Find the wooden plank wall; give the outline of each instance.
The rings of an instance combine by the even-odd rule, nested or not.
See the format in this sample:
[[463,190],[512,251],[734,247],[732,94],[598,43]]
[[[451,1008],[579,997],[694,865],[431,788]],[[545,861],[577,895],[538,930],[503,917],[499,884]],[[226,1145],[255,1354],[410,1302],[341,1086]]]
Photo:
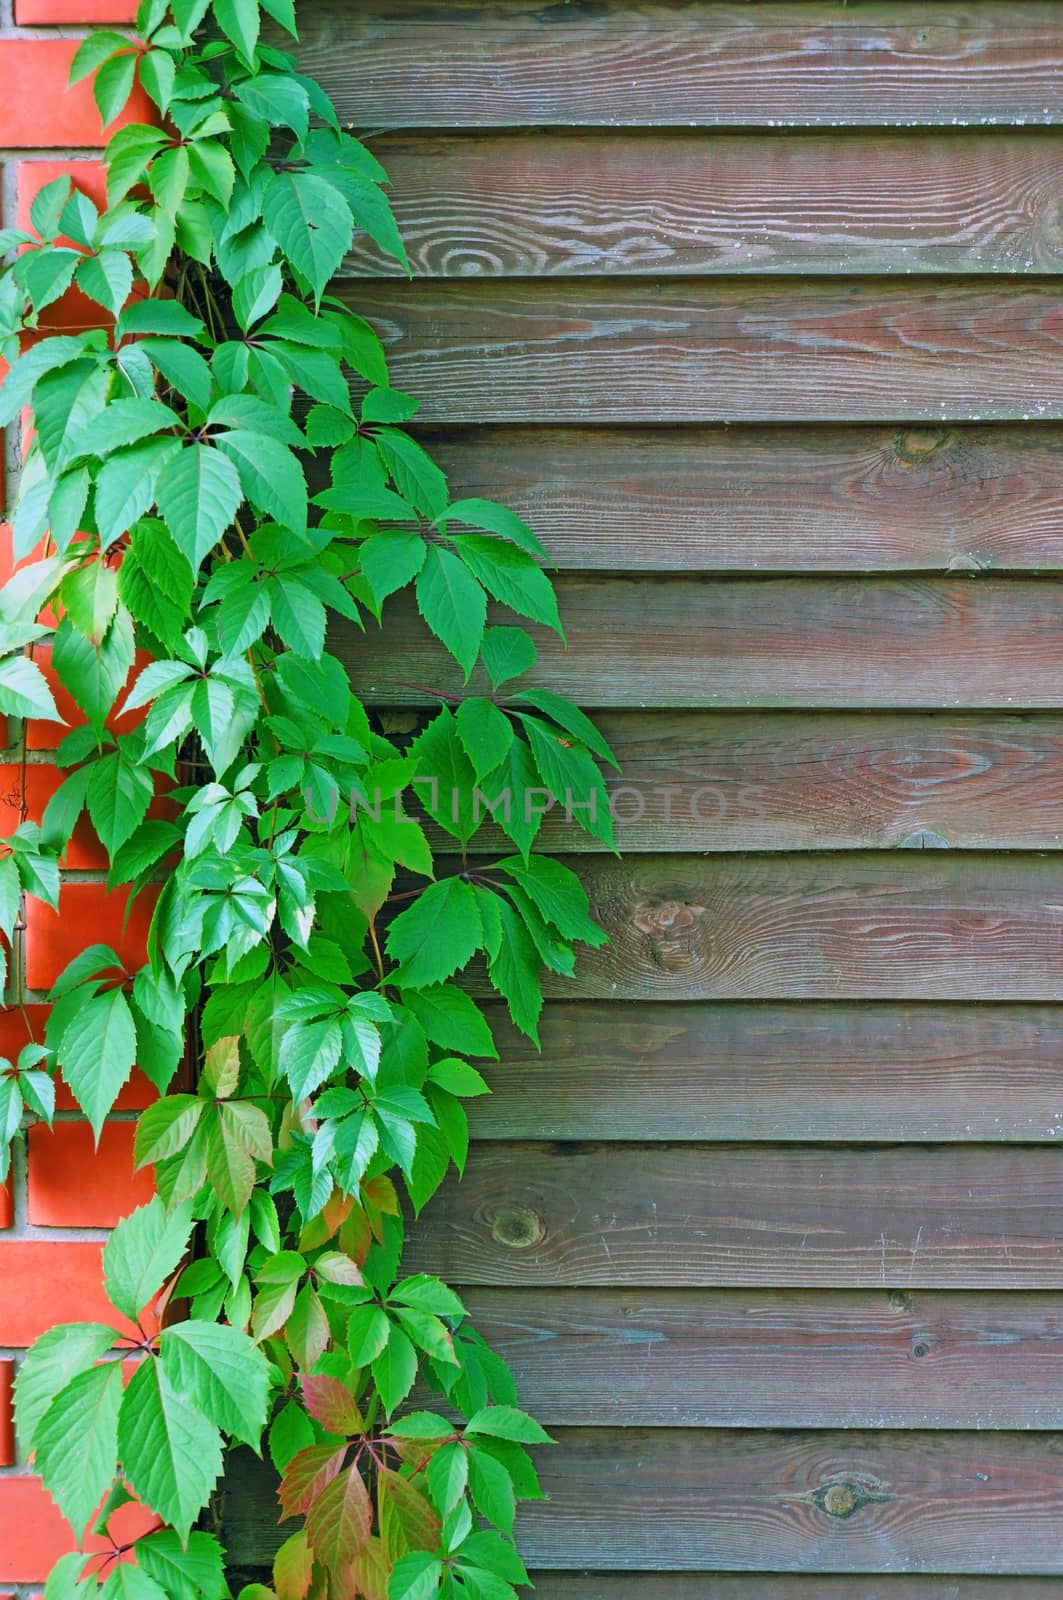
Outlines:
[[[1063,378],[1063,4],[1058,0],[735,0],[303,0],[303,58],[389,167],[415,279],[359,246],[339,291],[383,330],[397,382],[423,398],[424,431],[463,494],[498,496],[526,514],[557,557],[569,650],[543,640],[540,679],[596,708],[624,763],[620,862],[578,843],[578,866],[613,942],[551,990],[540,1057],[499,1021],[504,1051],[463,1186],[449,1186],[412,1234],[410,1264],[444,1270],[518,1372],[525,1398],[560,1440],[540,1461],[552,1502],[522,1514],[519,1537],[547,1600],[1048,1600],[1063,1579]],[[412,610],[394,607],[387,642],[344,640],[352,672],[375,704],[418,711],[399,679],[448,686],[452,677]],[[235,1514],[234,1557],[251,1564],[268,1542]]]

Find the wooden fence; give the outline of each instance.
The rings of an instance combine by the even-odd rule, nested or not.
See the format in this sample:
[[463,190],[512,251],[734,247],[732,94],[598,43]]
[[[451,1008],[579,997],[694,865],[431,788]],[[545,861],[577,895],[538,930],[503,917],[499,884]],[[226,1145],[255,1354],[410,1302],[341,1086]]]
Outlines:
[[[390,169],[415,280],[360,246],[338,291],[383,331],[396,383],[423,398],[424,431],[462,492],[506,499],[533,523],[558,560],[568,651],[543,640],[540,680],[596,708],[624,763],[620,861],[571,841],[612,944],[552,986],[540,1058],[501,1022],[495,1098],[479,1107],[466,1182],[448,1187],[413,1232],[409,1260],[461,1284],[479,1324],[517,1369],[526,1402],[558,1435],[540,1462],[552,1502],[521,1514],[519,1539],[547,1600],[1049,1600],[1063,1572],[1063,684],[1063,4],[1055,0],[716,3],[712,0],[305,0],[303,58]],[[412,609],[394,608],[386,639],[344,639],[350,669],[375,705],[418,709],[399,680],[450,686],[453,678]],[[263,1561],[278,1537],[234,1499],[228,1529],[237,1565]]]

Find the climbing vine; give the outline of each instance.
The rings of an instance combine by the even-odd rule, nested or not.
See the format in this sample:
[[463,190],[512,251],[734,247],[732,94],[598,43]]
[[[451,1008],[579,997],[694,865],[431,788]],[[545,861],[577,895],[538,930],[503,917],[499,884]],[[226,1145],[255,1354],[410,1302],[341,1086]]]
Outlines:
[[[561,631],[542,546],[520,517],[491,501],[451,500],[445,476],[406,430],[417,401],[392,387],[377,333],[329,288],[358,229],[406,265],[379,164],[290,56],[260,37],[262,18],[295,35],[291,0],[143,0],[133,40],[103,29],[80,45],[72,78],[91,76],[105,125],[119,120],[137,83],[158,109],[158,122],[121,125],[105,149],[106,209],[58,178],[34,198],[30,228],[2,233],[0,426],[33,415],[12,518],[16,572],[0,593],[0,712],[58,723],[57,682],[80,712],[57,746],[63,780],[37,823],[24,818],[0,854],[0,931],[17,952],[23,897],[58,906],[61,859],[83,811],[108,853],[110,887],[154,899],[146,965],[129,972],[114,949],[88,942],[52,987],[46,1035],[0,1066],[0,1179],[24,1119],[51,1120],[59,1071],[98,1135],[135,1062],[159,1092],[136,1126],[136,1162],[153,1167],[158,1195],[117,1226],[103,1253],[114,1323],[54,1327],[24,1358],[15,1390],[19,1436],[80,1544],[50,1574],[46,1600],[217,1600],[228,1594],[223,1547],[204,1517],[232,1442],[265,1452],[279,1475],[279,1515],[292,1529],[275,1560],[272,1591],[253,1585],[247,1599],[504,1600],[527,1578],[512,1540],[516,1502],[540,1494],[528,1449],[547,1435],[517,1404],[511,1374],[471,1327],[460,1298],[433,1275],[402,1273],[403,1226],[469,1152],[465,1100],[488,1090],[477,1065],[497,1054],[484,1014],[456,977],[475,959],[521,1029],[535,1037],[543,968],[570,975],[576,942],[602,943],[576,875],[533,849],[546,793],[607,844],[611,825],[598,763],[612,757],[588,718],[557,694],[513,686],[535,661],[534,639],[514,618]],[[410,586],[425,623],[481,691],[446,697],[413,739],[387,738],[329,646],[338,629],[386,630],[389,597]],[[124,1547],[112,1531],[113,1514],[133,1497],[155,1512],[160,1525]],[[78,328],[50,326],[47,309],[74,288],[98,309]],[[509,837],[497,860],[466,854],[485,823]],[[7,978],[12,1004],[25,1007],[18,959]],[[435,857],[427,821],[451,842]]]

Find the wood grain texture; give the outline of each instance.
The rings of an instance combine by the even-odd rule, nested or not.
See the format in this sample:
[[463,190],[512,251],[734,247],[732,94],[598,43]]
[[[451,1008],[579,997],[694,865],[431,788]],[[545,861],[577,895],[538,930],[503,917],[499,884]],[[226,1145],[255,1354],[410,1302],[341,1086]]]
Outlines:
[[[770,136],[556,132],[533,134],[409,135],[378,139],[372,146],[391,178],[396,214],[415,276],[449,278],[750,273],[845,274],[1056,271],[1063,251],[1063,142],[1055,132],[1038,137],[1002,133]],[[403,268],[360,234],[345,271],[368,276],[399,276]]]
[[1063,1306],[1058,1295],[903,1291],[597,1290],[481,1289],[466,1292],[464,1299],[476,1328],[515,1371],[522,1404],[546,1425],[730,1427],[1059,1429],[1063,1424],[1059,1371],[1063,1355]]
[[1028,424],[981,427],[847,428],[800,427],[534,428],[421,429],[426,444],[450,475],[455,498],[477,496],[509,504],[535,527],[558,567],[582,570],[766,572],[1059,569],[1063,563],[1063,434],[1056,426]]
[[[713,852],[868,848],[1059,849],[1063,840],[1063,719],[1045,714],[1009,717],[989,714],[624,712],[600,713],[594,720],[615,751],[622,770],[607,779],[617,845],[624,854],[675,848]],[[544,822],[538,845],[547,850],[601,851],[601,843],[567,823],[563,806],[553,805]],[[495,855],[510,848],[499,828],[488,824],[471,840],[470,851]],[[431,826],[433,844],[450,848],[443,831]]]
[[431,1271],[456,1284],[543,1287],[716,1287],[1050,1289],[1063,1288],[1063,1204],[1057,1152],[1042,1148],[908,1146],[850,1147],[502,1143],[479,1145],[460,1183],[448,1178],[410,1233],[404,1264],[409,1271]]
[[540,1052],[508,1023],[501,1002],[486,1005],[502,1060],[486,1069],[493,1093],[469,1106],[473,1137],[482,1140],[736,1140],[844,1142],[1056,1142],[1063,1139],[1063,1006],[807,1002],[739,1004],[610,1001],[550,1001],[543,1011]]
[[691,1573],[545,1573],[533,1570],[536,1600],[1058,1600],[1058,1587],[1052,1578],[1016,1578],[867,1576]]
[[1060,1000],[1063,996],[1063,862],[1057,857],[912,850],[890,855],[779,855],[752,857],[649,856],[619,861],[598,857],[572,858],[590,896],[592,912],[611,939],[601,950],[582,949],[573,979],[550,978],[546,992],[568,999],[738,1000],[755,999]]
[[[1051,581],[960,577],[896,579],[645,577],[562,574],[555,583],[568,645],[544,630],[535,630],[540,658],[523,682],[546,685],[587,707],[764,707],[1058,709],[1063,708],[1063,587]],[[337,626],[333,648],[349,667],[358,693],[378,705],[438,703],[437,692],[490,692],[479,675],[466,690],[460,672],[422,622],[411,597],[398,596],[384,607],[384,635],[368,620],[364,634],[346,622]]]
[[351,280],[336,285],[339,295],[376,325],[387,350],[394,384],[420,397],[425,422],[627,422],[864,421],[922,422],[1060,419],[1063,415],[1063,310],[1055,282],[1003,280],[990,284],[947,278],[931,284],[894,280],[674,280],[587,279],[567,286],[542,280],[397,284]]
[[342,121],[365,127],[469,127],[550,125],[759,127],[1051,123],[1063,119],[1063,45],[1052,0],[970,0],[947,9],[887,0],[847,7],[832,0],[744,5],[731,0],[625,0],[607,5],[547,3],[536,0],[375,0],[370,4],[316,2],[300,12],[300,65],[329,90]]
[[[1063,1574],[1063,1443],[1058,1436],[1022,1433],[760,1432],[729,1430],[557,1429],[557,1447],[538,1452],[537,1463],[549,1501],[522,1507],[517,1524],[517,1542],[530,1566],[558,1570],[592,1567],[696,1572],[712,1568],[766,1572]],[[268,1473],[248,1452],[241,1452],[240,1478],[227,1498],[222,1534],[234,1563],[262,1565],[288,1532],[275,1526],[267,1495]]]

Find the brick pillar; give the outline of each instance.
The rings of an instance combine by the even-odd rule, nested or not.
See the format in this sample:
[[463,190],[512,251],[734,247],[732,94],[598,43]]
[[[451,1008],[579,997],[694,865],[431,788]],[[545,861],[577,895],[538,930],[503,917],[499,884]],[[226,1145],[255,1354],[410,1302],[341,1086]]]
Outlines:
[[[133,1074],[94,1152],[92,1133],[60,1084],[55,1131],[33,1127],[16,1152],[10,1184],[0,1192],[0,1580],[1,1600],[24,1600],[37,1593],[52,1563],[75,1544],[52,1501],[14,1447],[10,1387],[22,1354],[34,1337],[60,1321],[109,1319],[102,1283],[101,1253],[107,1229],[122,1215],[151,1196],[150,1174],[132,1174],[133,1118],[154,1092],[143,1078]],[[99,158],[104,136],[88,82],[66,89],[68,65],[80,39],[90,24],[130,25],[136,0],[13,0],[0,0],[0,138],[4,221],[27,220],[29,205],[38,188],[65,171],[100,204],[104,199]],[[31,901],[22,955],[28,1018],[12,1007],[0,1012],[0,1053],[12,1058],[30,1034],[41,1039],[46,1012],[42,995],[66,962],[88,942],[111,943],[130,965],[142,962],[149,909],[140,903],[124,927],[125,895],[105,893],[104,854],[83,817],[66,856],[60,915]],[[52,723],[29,725],[26,783],[30,819],[37,820],[58,781],[53,750],[65,731]],[[21,755],[0,721],[0,830],[5,835],[19,822]],[[70,296],[48,310],[49,326],[97,319],[101,312],[78,296]],[[0,582],[11,572],[10,538],[0,535]],[[152,120],[151,104],[141,99],[127,120]],[[59,707],[72,723],[81,719],[65,694]],[[128,1507],[131,1534],[144,1522],[144,1513]],[[8,465],[17,460],[18,441],[8,441]],[[36,654],[47,670],[47,647]]]

